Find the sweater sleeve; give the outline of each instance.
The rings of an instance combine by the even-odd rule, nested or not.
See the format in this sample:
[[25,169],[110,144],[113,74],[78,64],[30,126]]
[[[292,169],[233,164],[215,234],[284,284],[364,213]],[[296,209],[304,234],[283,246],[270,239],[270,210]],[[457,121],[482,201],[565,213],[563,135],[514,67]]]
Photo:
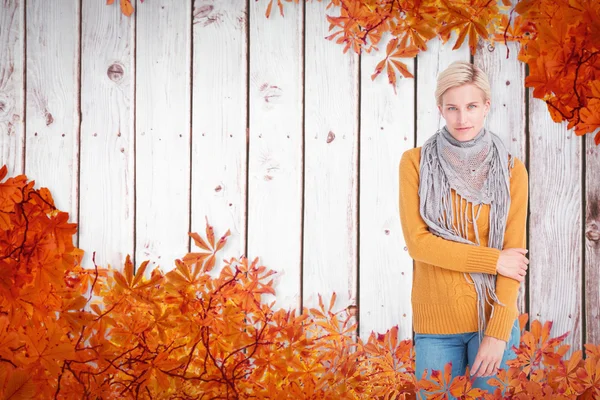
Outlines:
[[[528,203],[528,174],[524,164],[516,158],[512,172],[510,188],[511,200],[504,239],[503,249],[514,248],[526,248],[526,226]],[[497,275],[496,286],[496,294],[502,305],[494,302],[494,309],[486,328],[485,335],[494,337],[508,342],[512,327],[518,315],[517,299],[520,286],[520,282],[502,275]]]
[[400,217],[403,234],[409,255],[415,260],[423,262],[443,268],[461,272],[476,272],[496,275],[496,266],[500,253],[498,249],[461,243],[444,239],[431,233],[427,225],[420,215],[420,206],[418,193],[419,183],[419,150],[414,149],[406,151],[402,156],[399,167],[399,203]]

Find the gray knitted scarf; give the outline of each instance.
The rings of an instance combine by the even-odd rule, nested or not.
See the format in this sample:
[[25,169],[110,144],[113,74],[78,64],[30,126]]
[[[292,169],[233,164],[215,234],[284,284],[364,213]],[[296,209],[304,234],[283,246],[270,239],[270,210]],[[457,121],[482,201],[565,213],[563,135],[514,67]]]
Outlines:
[[[456,140],[445,127],[441,129],[424,144],[421,151],[419,196],[420,200],[420,214],[432,233],[447,240],[476,245],[480,245],[477,222],[483,204],[490,204],[488,246],[502,250],[507,217],[510,204],[509,162],[511,169],[515,162],[498,136],[484,128],[472,140],[463,142]],[[493,300],[501,305],[495,293],[496,275],[482,273],[465,273],[466,280],[475,286],[478,302],[479,339],[486,327],[485,314],[485,302],[491,305],[493,315]],[[470,225],[474,230],[476,244],[468,239]],[[452,200],[451,189],[456,192],[455,201]],[[470,214],[467,203],[472,205]]]

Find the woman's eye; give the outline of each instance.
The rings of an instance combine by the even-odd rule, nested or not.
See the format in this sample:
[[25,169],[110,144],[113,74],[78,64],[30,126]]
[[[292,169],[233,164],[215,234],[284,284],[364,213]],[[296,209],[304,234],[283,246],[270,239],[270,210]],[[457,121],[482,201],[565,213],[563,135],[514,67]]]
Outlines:
[[473,104],[468,106],[471,107],[476,108],[477,106]]

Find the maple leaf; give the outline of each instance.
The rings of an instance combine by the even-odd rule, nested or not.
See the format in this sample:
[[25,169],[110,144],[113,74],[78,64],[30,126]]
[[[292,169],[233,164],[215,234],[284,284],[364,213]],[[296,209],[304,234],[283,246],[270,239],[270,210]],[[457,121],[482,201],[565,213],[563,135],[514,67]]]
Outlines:
[[[588,106],[581,109],[580,112],[581,122],[576,125],[575,129],[575,133],[579,135],[589,132],[593,132],[600,127],[600,98],[594,98],[589,101]],[[596,133],[594,140],[596,145],[600,145],[600,131]]]
[[7,383],[3,393],[3,399],[9,399],[13,400],[24,399],[33,399],[36,393],[35,386],[33,382],[31,374],[27,371],[23,369],[17,369],[10,372],[7,377]]
[[63,339],[63,333],[55,326],[51,325],[45,329],[36,330],[33,326],[26,327],[24,339],[29,359],[26,363],[38,362],[49,372],[54,375],[59,375],[61,364],[56,362],[59,360],[73,359],[75,356],[73,346],[70,342]]

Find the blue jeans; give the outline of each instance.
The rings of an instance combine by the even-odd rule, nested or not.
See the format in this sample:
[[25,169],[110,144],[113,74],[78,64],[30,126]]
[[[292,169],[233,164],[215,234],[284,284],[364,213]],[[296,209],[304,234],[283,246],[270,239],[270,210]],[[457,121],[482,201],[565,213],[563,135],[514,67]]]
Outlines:
[[[451,378],[465,374],[467,365],[472,366],[479,348],[479,336],[477,332],[456,334],[423,334],[415,333],[414,344],[415,344],[416,378],[420,380],[425,370],[428,369],[427,378],[429,378],[432,370],[440,370],[443,374],[444,367],[448,362],[452,362]],[[516,354],[512,349],[513,345],[518,348],[520,341],[520,326],[517,318],[513,326],[512,331],[501,361],[500,368],[507,370],[508,368],[506,361],[516,358]],[[492,394],[497,387],[489,386],[488,380],[493,377],[477,377],[474,382],[473,387],[480,388]],[[419,399],[426,399],[429,392],[421,391],[417,394]],[[450,395],[448,399],[456,399]]]

